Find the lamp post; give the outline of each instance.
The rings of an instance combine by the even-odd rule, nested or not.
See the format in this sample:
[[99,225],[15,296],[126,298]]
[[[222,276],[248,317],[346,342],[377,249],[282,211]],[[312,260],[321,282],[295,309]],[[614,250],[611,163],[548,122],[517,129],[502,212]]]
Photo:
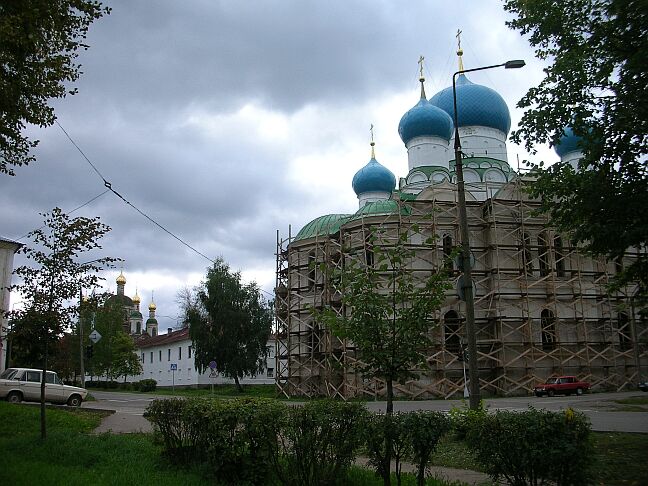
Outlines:
[[466,329],[468,349],[468,361],[469,389],[470,395],[469,399],[470,409],[476,410],[479,406],[480,398],[479,379],[477,365],[477,351],[472,274],[470,260],[470,244],[463,173],[461,144],[459,133],[457,109],[456,76],[464,73],[502,67],[507,69],[520,68],[526,64],[523,60],[512,60],[505,63],[458,71],[454,73],[452,79],[455,137],[454,145],[455,153],[455,168],[457,179],[458,200],[462,253],[463,289],[466,306]]

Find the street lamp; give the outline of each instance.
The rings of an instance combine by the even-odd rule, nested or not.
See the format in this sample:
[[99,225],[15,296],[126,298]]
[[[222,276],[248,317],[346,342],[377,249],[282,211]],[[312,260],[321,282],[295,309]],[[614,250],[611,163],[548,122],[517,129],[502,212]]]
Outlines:
[[523,60],[513,60],[500,64],[458,71],[453,74],[452,85],[453,92],[455,139],[454,143],[455,155],[455,168],[457,180],[459,214],[462,245],[463,292],[466,305],[466,329],[468,349],[468,372],[470,384],[470,408],[474,410],[479,408],[480,396],[479,381],[477,365],[477,353],[473,287],[470,259],[470,244],[463,173],[461,144],[460,140],[457,111],[456,76],[464,73],[502,67],[508,69],[521,68],[526,64]]

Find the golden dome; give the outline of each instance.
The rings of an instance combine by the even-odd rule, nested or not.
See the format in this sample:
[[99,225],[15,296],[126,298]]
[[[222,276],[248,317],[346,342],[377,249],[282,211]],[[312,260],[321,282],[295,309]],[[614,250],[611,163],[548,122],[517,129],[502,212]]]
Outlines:
[[137,290],[136,293],[133,297],[132,300],[135,304],[139,305],[141,301],[141,299],[137,293]]
[[153,302],[151,302],[148,307],[149,309],[149,310],[153,311],[156,310],[156,304]]
[[124,285],[126,283],[126,279],[123,274],[123,272],[120,272],[120,275],[117,277],[116,282],[116,283],[120,285]]

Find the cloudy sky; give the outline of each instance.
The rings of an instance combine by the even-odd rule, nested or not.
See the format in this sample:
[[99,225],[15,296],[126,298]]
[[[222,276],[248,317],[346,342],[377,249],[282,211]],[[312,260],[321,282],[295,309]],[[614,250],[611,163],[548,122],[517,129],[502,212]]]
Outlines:
[[[80,56],[84,74],[76,84],[79,94],[54,102],[60,124],[102,174],[125,199],[209,258],[222,256],[248,280],[256,280],[267,293],[273,291],[277,229],[285,238],[291,225],[293,235],[306,223],[321,214],[356,211],[358,202],[351,188],[352,175],[369,161],[369,126],[375,125],[376,158],[400,177],[407,174],[407,155],[396,129],[401,116],[419,100],[418,57],[425,56],[426,89],[429,96],[451,84],[452,72],[457,69],[455,32],[461,28],[465,68],[501,63],[510,59],[526,59],[524,70],[491,70],[469,76],[472,81],[496,89],[509,104],[514,128],[521,114],[514,106],[528,88],[540,82],[543,64],[535,60],[526,40],[505,26],[506,15],[500,1],[440,1],[352,0],[322,2],[313,0],[205,0],[144,2],[138,1],[109,2],[113,12],[92,25],[86,42],[92,47]],[[175,297],[179,289],[199,283],[210,262],[171,237],[111,193],[104,194],[72,214],[100,218],[113,229],[103,242],[104,254],[122,258],[128,296],[138,290],[144,309],[154,294],[161,330],[175,326],[179,312]],[[41,213],[58,206],[68,213],[106,191],[101,179],[57,125],[45,129],[29,128],[30,135],[41,140],[35,164],[17,169],[15,177],[0,175],[0,236],[25,241],[24,234],[41,225]],[[509,144],[509,160],[529,157],[520,147]],[[106,272],[106,288],[114,291],[119,269]],[[551,160],[550,151],[543,149],[539,156]]]

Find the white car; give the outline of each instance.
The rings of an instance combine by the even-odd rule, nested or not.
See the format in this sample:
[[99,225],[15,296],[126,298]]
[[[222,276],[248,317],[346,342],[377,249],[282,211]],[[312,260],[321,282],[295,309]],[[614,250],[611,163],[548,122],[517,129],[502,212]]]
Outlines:
[[[14,403],[18,403],[22,401],[40,401],[41,391],[41,376],[42,370],[23,368],[7,368],[0,376],[0,399],[4,398],[8,401]],[[88,393],[86,389],[72,386],[64,385],[54,371],[46,371],[45,401],[53,403],[63,403],[72,406],[78,407],[86,397]]]

